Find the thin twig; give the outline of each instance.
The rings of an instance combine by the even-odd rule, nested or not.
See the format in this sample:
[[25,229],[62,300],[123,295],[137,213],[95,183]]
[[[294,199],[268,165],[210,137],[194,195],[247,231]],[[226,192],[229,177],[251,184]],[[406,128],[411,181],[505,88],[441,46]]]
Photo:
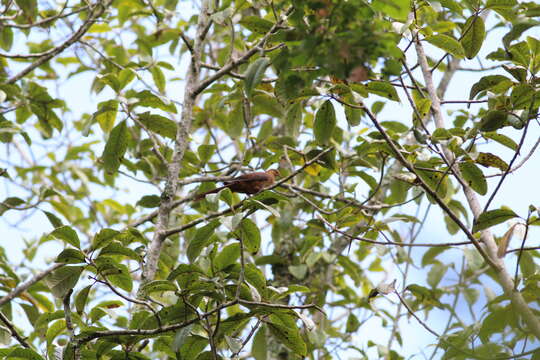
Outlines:
[[407,243],[395,242],[388,240],[386,242],[373,240],[363,237],[359,237],[351,235],[339,229],[333,225],[321,216],[318,216],[319,219],[332,229],[333,232],[336,232],[352,240],[356,240],[372,244],[382,245],[386,246],[390,245],[394,245],[400,247],[449,247],[456,246],[469,245],[473,243],[470,241],[457,242],[441,243]]
[[42,65],[78,41],[89,29],[93,24],[105,11],[113,0],[106,0],[102,3],[98,3],[91,8],[91,13],[80,28],[75,32],[65,41],[61,44],[47,51],[33,63],[15,75],[9,78],[5,83],[10,84],[16,82],[38,67]]
[[11,335],[13,337],[24,347],[26,348],[30,348],[30,346],[26,341],[18,332],[15,327],[9,320],[1,311],[0,313],[0,321],[8,328]]

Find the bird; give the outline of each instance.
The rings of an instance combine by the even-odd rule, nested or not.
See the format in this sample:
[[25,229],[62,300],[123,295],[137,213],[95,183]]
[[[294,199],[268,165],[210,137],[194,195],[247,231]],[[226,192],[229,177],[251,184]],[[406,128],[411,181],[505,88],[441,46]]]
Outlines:
[[263,172],[252,172],[241,175],[229,181],[224,181],[224,185],[209,191],[198,194],[195,197],[195,201],[199,200],[205,197],[206,195],[219,192],[223,189],[228,188],[233,192],[252,195],[257,193],[275,183],[276,177],[280,177],[280,172],[276,169],[271,169]]

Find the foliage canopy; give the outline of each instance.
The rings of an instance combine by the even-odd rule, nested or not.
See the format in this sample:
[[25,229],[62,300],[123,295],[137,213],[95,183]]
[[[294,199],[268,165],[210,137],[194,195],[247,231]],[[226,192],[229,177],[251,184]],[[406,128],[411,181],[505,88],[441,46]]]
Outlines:
[[[5,232],[14,235],[0,244],[0,359],[294,359],[375,358],[402,359],[417,355],[445,359],[539,358],[540,320],[539,248],[530,242],[540,221],[537,203],[524,208],[499,206],[500,192],[533,155],[539,142],[540,42],[538,35],[540,4],[515,0],[418,1],[414,0],[333,0],[259,1],[98,0],[74,2],[3,0],[0,18],[0,139],[3,149],[0,173],[5,189],[0,207]],[[195,196],[240,173],[278,167],[282,177],[266,190],[250,197],[225,189],[196,202]],[[8,241],[22,243],[23,261],[14,260],[15,248]],[[430,221],[446,228],[430,235]],[[29,234],[20,229],[31,224]]]

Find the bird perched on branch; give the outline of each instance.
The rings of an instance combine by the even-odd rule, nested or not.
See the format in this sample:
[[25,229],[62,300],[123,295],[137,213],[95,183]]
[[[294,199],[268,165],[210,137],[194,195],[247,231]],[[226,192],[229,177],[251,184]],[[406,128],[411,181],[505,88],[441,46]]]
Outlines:
[[195,198],[195,200],[199,200],[205,197],[206,195],[218,192],[225,188],[229,188],[233,192],[247,194],[255,194],[272,185],[280,174],[278,170],[274,169],[271,169],[264,172],[254,172],[241,175],[229,181],[224,182],[224,185],[209,191],[199,194]]

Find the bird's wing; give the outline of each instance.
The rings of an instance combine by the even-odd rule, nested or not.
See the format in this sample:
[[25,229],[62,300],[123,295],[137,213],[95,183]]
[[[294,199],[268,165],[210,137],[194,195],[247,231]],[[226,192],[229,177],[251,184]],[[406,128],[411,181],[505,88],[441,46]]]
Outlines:
[[232,184],[240,182],[244,182],[263,181],[268,181],[269,179],[269,175],[264,172],[253,172],[255,173],[250,173],[241,175],[232,180],[225,182],[225,184]]

